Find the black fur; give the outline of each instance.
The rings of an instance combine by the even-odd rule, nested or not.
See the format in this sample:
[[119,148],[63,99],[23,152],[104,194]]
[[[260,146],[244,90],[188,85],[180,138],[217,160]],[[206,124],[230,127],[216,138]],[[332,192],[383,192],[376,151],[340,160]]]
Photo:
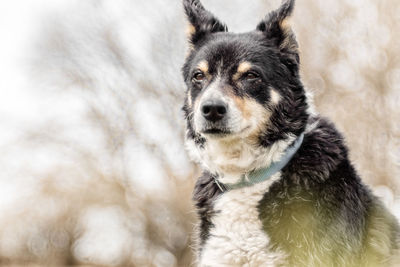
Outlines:
[[[305,135],[303,145],[291,161],[282,171],[282,179],[275,183],[259,204],[260,218],[274,246],[289,251],[293,256],[289,258],[289,266],[296,265],[299,259],[306,258],[313,253],[315,257],[319,256],[314,247],[306,248],[298,246],[302,239],[307,238],[309,243],[320,245],[322,239],[329,237],[329,245],[334,249],[325,251],[320,248],[324,254],[322,263],[327,265],[331,262],[338,262],[337,256],[343,257],[350,252],[360,256],[363,249],[363,239],[366,229],[366,221],[368,217],[369,208],[376,200],[362,183],[347,157],[347,150],[344,145],[341,135],[336,131],[333,125],[321,119],[315,131]],[[397,236],[393,236],[394,241]]]
[[207,172],[204,172],[202,176],[198,179],[195,186],[193,195],[193,199],[196,204],[197,211],[201,219],[200,224],[200,248],[204,243],[209,236],[209,230],[212,226],[211,219],[214,214],[213,203],[222,193],[218,186],[216,185],[214,176]]
[[300,60],[298,50],[298,44],[292,31],[290,28],[282,28],[282,23],[291,16],[294,8],[294,0],[289,0],[284,2],[281,7],[277,10],[270,13],[257,27],[257,29],[265,34],[266,38],[274,42],[277,47],[279,47],[280,51],[287,56],[287,60],[286,64],[291,66],[294,73],[298,75],[298,67]]
[[[226,86],[230,88],[236,97],[253,99],[273,113],[264,130],[258,135],[258,146],[267,147],[280,140],[284,140],[290,135],[298,136],[304,132],[307,126],[314,125],[313,129],[305,134],[303,144],[291,161],[282,171],[282,178],[272,185],[258,205],[260,216],[264,229],[271,240],[271,248],[285,251],[288,256],[286,266],[306,266],[310,259],[315,259],[314,266],[363,266],[368,263],[372,266],[386,266],[390,257],[399,252],[400,231],[397,221],[363,183],[349,160],[347,150],[343,138],[333,125],[325,119],[309,114],[305,91],[300,80],[298,46],[293,33],[284,22],[293,10],[295,0],[288,0],[276,11],[271,12],[257,27],[256,31],[240,34],[227,33],[227,27],[206,10],[198,0],[184,0],[185,11],[195,31],[190,37],[190,42],[194,45],[183,67],[183,74],[188,90],[188,97],[183,108],[187,122],[187,138],[194,141],[201,150],[207,140],[194,130],[193,121],[193,109],[189,102],[194,102],[212,82],[217,71]],[[196,183],[193,199],[196,205],[200,219],[200,249],[209,236],[209,231],[212,226],[211,219],[214,214],[213,203],[222,193],[214,181],[214,176],[207,169]],[[235,81],[231,78],[240,63],[249,60],[260,75],[258,82]],[[202,60],[208,60],[211,79],[201,83],[192,83],[194,68]],[[281,97],[278,106],[270,107],[271,88],[275,89]],[[387,247],[386,251],[377,249],[376,244]]]
[[220,32],[227,32],[228,30],[227,26],[219,21],[213,14],[206,10],[205,10],[203,6],[199,0],[186,0],[182,3],[184,3],[184,8],[188,19],[191,25],[194,27],[195,31],[190,37],[190,41],[193,45],[197,45],[205,36],[211,33]]

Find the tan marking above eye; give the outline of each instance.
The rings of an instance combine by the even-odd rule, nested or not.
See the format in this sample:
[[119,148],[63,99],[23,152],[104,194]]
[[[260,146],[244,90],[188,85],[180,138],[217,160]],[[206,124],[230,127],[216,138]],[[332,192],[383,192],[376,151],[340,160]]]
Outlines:
[[199,62],[197,66],[198,69],[200,70],[205,74],[207,74],[209,69],[209,66],[207,61],[205,60],[203,60]]
[[244,73],[250,70],[252,66],[253,65],[249,62],[245,61],[245,62],[240,63],[238,67],[237,72],[242,73]]
[[242,74],[247,72],[252,68],[252,64],[249,62],[245,61],[240,63],[237,69],[237,71],[233,76],[233,80],[238,80],[242,75]]

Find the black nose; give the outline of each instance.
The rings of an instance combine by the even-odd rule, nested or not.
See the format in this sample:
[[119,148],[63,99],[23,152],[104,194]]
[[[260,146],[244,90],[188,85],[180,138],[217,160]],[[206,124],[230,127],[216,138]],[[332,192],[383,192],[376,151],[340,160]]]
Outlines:
[[204,118],[210,121],[215,122],[220,120],[223,119],[227,112],[227,105],[221,101],[206,101],[201,107],[202,114]]

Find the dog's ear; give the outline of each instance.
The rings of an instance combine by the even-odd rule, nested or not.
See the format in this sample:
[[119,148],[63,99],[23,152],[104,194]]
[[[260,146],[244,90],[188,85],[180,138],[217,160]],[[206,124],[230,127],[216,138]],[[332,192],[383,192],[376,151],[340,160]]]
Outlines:
[[293,63],[299,64],[299,59],[298,44],[296,40],[295,36],[290,26],[289,20],[294,8],[295,0],[284,0],[280,8],[276,10],[269,13],[263,21],[261,21],[257,27],[257,30],[263,32],[267,39],[271,41],[279,48],[281,52],[289,56],[289,57],[296,62]]
[[209,34],[217,32],[224,32],[228,31],[227,26],[223,23],[218,20],[213,14],[205,9],[199,0],[183,0],[183,3],[186,15],[189,22],[188,35],[189,42],[194,46],[203,38]]

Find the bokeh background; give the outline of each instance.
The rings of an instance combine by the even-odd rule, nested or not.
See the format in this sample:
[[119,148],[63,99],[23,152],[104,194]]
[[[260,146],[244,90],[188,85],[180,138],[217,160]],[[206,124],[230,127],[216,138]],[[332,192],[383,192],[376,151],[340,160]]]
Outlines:
[[[180,0],[85,0],[9,0],[0,2],[0,245],[0,266],[63,266],[67,265],[136,266],[191,266],[193,258],[192,235],[196,218],[191,200],[191,191],[199,170],[190,160],[184,148],[184,125],[181,107],[185,90],[180,73],[186,50],[185,21]],[[394,0],[299,0],[292,21],[301,49],[303,82],[313,94],[316,110],[331,119],[344,134],[351,150],[350,155],[363,179],[399,218],[400,211],[400,1]],[[252,30],[268,11],[278,7],[280,0],[203,0],[204,5],[237,32]]]

